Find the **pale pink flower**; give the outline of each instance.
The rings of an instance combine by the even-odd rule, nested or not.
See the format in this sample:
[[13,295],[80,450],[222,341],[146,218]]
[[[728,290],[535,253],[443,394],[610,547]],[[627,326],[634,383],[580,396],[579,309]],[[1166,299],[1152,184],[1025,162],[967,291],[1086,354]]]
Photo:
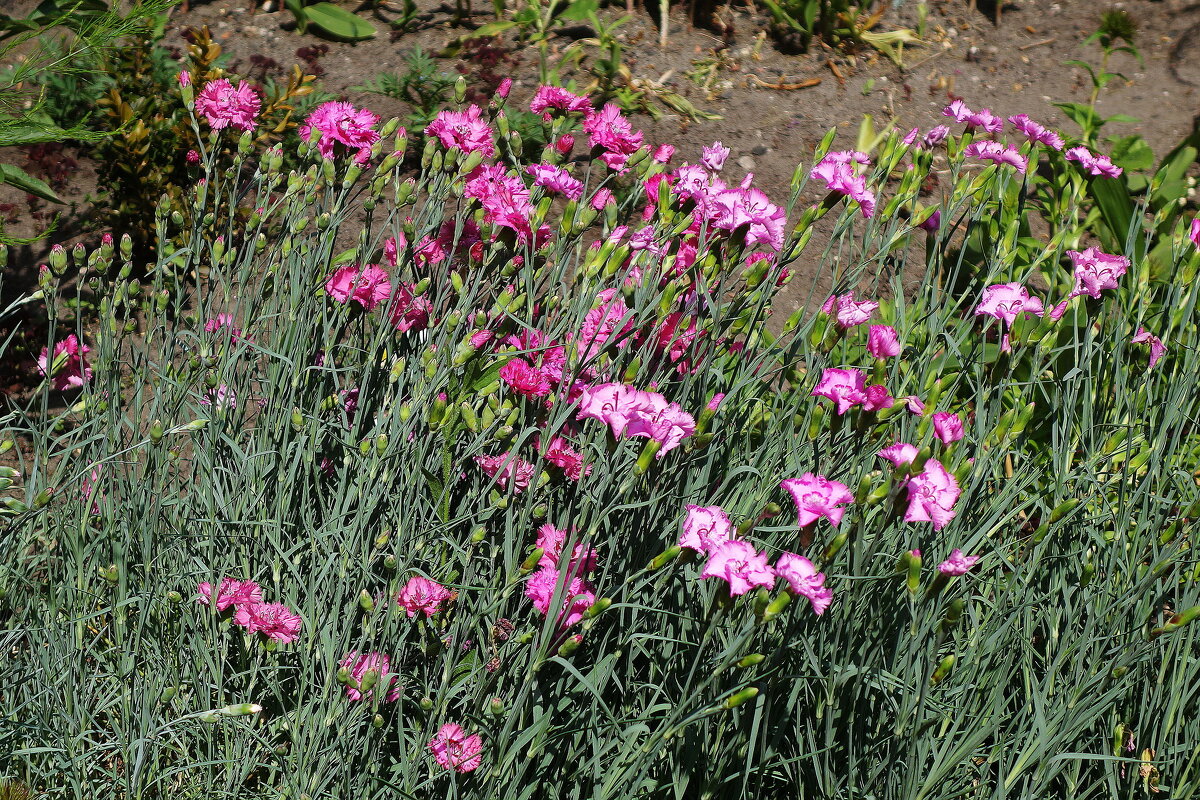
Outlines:
[[61,391],[71,388],[80,388],[93,378],[93,371],[86,361],[85,356],[91,349],[82,344],[73,333],[55,344],[53,358],[48,358],[48,349],[43,347],[37,361],[40,374],[50,379],[52,388]]
[[939,125],[932,128],[926,133],[922,139],[921,146],[926,149],[931,149],[946,140],[950,133],[950,127],[943,125]]
[[991,161],[997,164],[1007,164],[1012,166],[1019,172],[1023,174],[1027,171],[1028,162],[1026,157],[1022,155],[1016,149],[997,142],[986,140],[972,143],[965,148],[964,153],[967,156]]
[[516,393],[526,398],[535,399],[543,398],[550,394],[552,388],[550,378],[522,358],[511,358],[499,371],[500,378]]
[[535,465],[507,452],[496,455],[483,455],[475,456],[475,460],[479,467],[500,486],[506,489],[511,488],[518,494],[528,488],[537,471]]
[[1000,319],[1010,326],[1015,322],[1017,316],[1023,313],[1041,316],[1044,312],[1044,306],[1039,298],[1031,297],[1026,289],[1018,282],[988,286],[984,289],[981,301],[974,311],[976,316],[985,315]]
[[195,107],[198,114],[204,116],[213,130],[220,130],[230,126],[246,131],[252,131],[256,125],[255,119],[261,109],[261,99],[250,84],[242,80],[236,88],[225,78],[207,82],[197,96],[195,102]]
[[849,197],[859,203],[861,215],[865,218],[870,218],[874,213],[876,201],[875,194],[866,187],[866,178],[861,172],[870,165],[869,157],[858,151],[836,151],[828,154],[812,169],[811,176],[824,182],[829,190]]
[[942,528],[955,517],[954,505],[961,493],[956,480],[939,461],[931,459],[926,462],[923,472],[910,478],[908,486],[909,492],[909,504],[904,517],[905,521],[931,521],[935,530]]
[[235,391],[230,387],[225,384],[221,384],[215,388],[208,391],[199,401],[201,405],[212,407],[219,410],[226,410],[235,409],[237,405]]
[[582,328],[576,340],[576,347],[581,358],[586,361],[596,357],[611,343],[622,338],[633,330],[633,316],[629,308],[618,294],[616,289],[606,289],[597,295],[598,305],[590,310],[585,316]]
[[440,584],[422,576],[413,575],[406,583],[396,597],[397,604],[405,609],[408,617],[412,618],[420,612],[424,613],[427,618],[431,618],[441,611],[445,603],[453,598],[454,593]]
[[834,318],[836,323],[839,328],[845,329],[866,323],[879,307],[879,302],[867,299],[859,301],[855,301],[853,291],[842,295],[831,295],[821,307],[821,311]]
[[914,445],[903,442],[897,442],[889,446],[880,450],[876,455],[889,461],[898,467],[910,464],[915,460],[920,450]]
[[811,396],[824,397],[834,402],[838,415],[843,415],[853,406],[862,404],[867,398],[865,383],[865,375],[861,370],[853,369],[825,368],[821,380],[810,393]]
[[1071,297],[1086,294],[1093,298],[1099,298],[1101,291],[1118,288],[1118,279],[1125,274],[1130,265],[1130,260],[1122,256],[1106,254],[1092,246],[1081,252],[1070,250],[1066,252],[1072,262],[1074,270],[1075,284]]
[[704,507],[689,504],[685,507],[687,514],[683,523],[682,532],[678,542],[680,546],[710,555],[716,547],[734,537],[733,526],[727,514],[721,507],[716,505]]
[[724,146],[721,141],[716,141],[710,146],[703,147],[701,162],[704,167],[714,172],[719,172],[723,167],[727,159],[731,152],[730,148]]
[[280,603],[271,603],[251,602],[236,607],[233,622],[244,627],[251,633],[260,633],[269,638],[284,643],[291,642],[298,636],[302,625],[302,619],[289,609],[287,605]]
[[907,396],[901,399],[905,401],[907,409],[911,414],[918,415],[924,415],[926,407],[924,402],[918,397],[914,395],[915,396]]
[[781,482],[781,486],[790,494],[798,510],[798,525],[802,528],[814,523],[821,518],[825,518],[835,527],[839,525],[846,510],[840,506],[853,502],[853,495],[846,485],[814,473],[804,473],[800,478],[786,479]]
[[876,358],[886,358],[900,355],[901,349],[897,332],[894,327],[886,325],[872,325],[869,329],[867,348],[869,353]]
[[[376,689],[388,691],[383,702],[394,702],[400,698],[401,688],[396,685],[398,674],[391,672],[391,658],[385,654],[377,652],[360,653],[352,650],[339,661],[339,667],[346,669],[355,684],[345,686],[345,692],[348,698],[353,701],[371,700]],[[368,671],[376,672],[377,678],[374,687],[362,693],[361,684]]]
[[1016,130],[1024,135],[1028,141],[1046,145],[1055,150],[1062,151],[1064,144],[1063,139],[1054,131],[1046,128],[1031,119],[1025,114],[1019,114],[1008,117],[1008,121]]
[[1154,368],[1166,352],[1166,348],[1163,342],[1157,337],[1152,334],[1143,327],[1139,327],[1136,333],[1131,339],[1132,343],[1148,344],[1150,348],[1150,354],[1148,368]]
[[932,415],[932,421],[935,433],[944,445],[948,445],[962,439],[964,435],[963,423],[958,414],[947,412],[939,412]]
[[1065,158],[1078,162],[1090,174],[1094,176],[1104,176],[1112,178],[1119,177],[1123,171],[1119,166],[1114,165],[1110,159],[1102,155],[1093,153],[1085,147],[1079,146],[1065,151]]
[[[562,551],[569,534],[566,530],[560,529],[549,523],[539,526],[535,546],[543,550],[543,554],[538,563],[539,567],[552,568],[557,572],[560,567],[564,566],[561,562]],[[583,542],[577,542],[566,565],[567,573],[573,577],[582,577],[595,570],[598,558],[598,551],[593,547],[584,548]]]
[[701,573],[701,577],[715,577],[728,581],[730,596],[740,596],[756,586],[769,588],[775,583],[775,572],[767,562],[767,555],[756,551],[754,547],[747,542],[739,540],[730,540],[722,543],[712,550],[708,560]]
[[939,564],[937,568],[940,573],[949,576],[960,576],[966,574],[980,558],[979,556],[964,556],[960,549],[957,548],[952,551],[947,559]]
[[[226,611],[229,607],[262,602],[262,589],[255,581],[243,581],[223,576],[219,585],[215,602],[215,607],[221,611]],[[209,605],[214,604],[212,600],[212,585],[208,582],[202,582],[197,585],[198,598],[197,602],[203,605]]]
[[368,265],[361,267],[357,264],[349,264],[338,268],[327,281],[325,287],[327,294],[339,302],[346,303],[353,299],[368,311],[372,310],[391,296],[392,286],[387,272],[375,265]]
[[299,138],[307,142],[314,129],[320,134],[316,145],[323,158],[332,159],[336,156],[335,145],[340,144],[350,151],[355,151],[354,162],[364,165],[370,158],[371,147],[380,139],[380,134],[372,128],[380,120],[377,115],[366,109],[357,109],[349,103],[332,101],[319,105],[298,129]]
[[981,129],[991,133],[1000,133],[1003,129],[1003,120],[990,112],[990,109],[985,108],[977,112],[972,110],[961,100],[955,100],[943,110],[943,115],[954,118],[957,122],[965,124],[969,131]]
[[[562,605],[557,619],[560,627],[564,629],[572,626],[582,620],[585,612],[596,600],[593,588],[585,579],[577,575],[573,575],[563,583],[561,594]],[[552,604],[555,591],[559,583],[560,573],[557,567],[543,566],[528,579],[525,593],[539,612],[548,615]]]
[[556,166],[544,164],[534,164],[527,167],[526,172],[534,177],[534,184],[563,195],[573,201],[581,198],[584,187],[583,183],[573,177],[563,168]]
[[447,769],[452,769],[460,773],[468,773],[478,768],[482,763],[482,738],[477,734],[468,735],[458,724],[448,723],[441,726],[435,736],[428,745],[438,764]]
[[807,558],[788,552],[779,554],[774,568],[777,575],[786,580],[792,593],[802,596],[809,600],[814,612],[820,617],[832,602],[832,591],[824,585],[825,577],[823,573],[817,571],[814,565]]

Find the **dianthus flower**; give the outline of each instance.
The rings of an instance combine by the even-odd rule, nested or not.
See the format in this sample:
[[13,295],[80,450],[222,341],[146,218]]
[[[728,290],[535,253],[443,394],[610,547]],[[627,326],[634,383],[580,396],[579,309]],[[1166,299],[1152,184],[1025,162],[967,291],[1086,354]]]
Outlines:
[[464,111],[441,111],[425,129],[426,136],[435,136],[446,149],[456,148],[465,153],[480,152],[485,157],[491,157],[496,153],[490,126],[482,117],[482,111],[479,106],[472,104]]
[[917,447],[911,444],[903,442],[897,442],[889,446],[878,451],[877,455],[882,458],[889,461],[898,467],[910,464],[916,459],[919,451]]
[[869,353],[876,358],[886,358],[900,355],[901,349],[897,332],[894,327],[885,325],[872,325],[869,329],[867,348]]
[[861,169],[871,166],[868,155],[855,151],[839,151],[829,153],[813,169],[811,173],[812,177],[822,180],[830,191],[847,196],[859,203],[863,218],[870,218],[874,213],[876,201],[874,193],[867,189],[865,176],[861,175]]
[[399,259],[399,253],[407,248],[407,240],[404,234],[400,233],[395,237],[388,237],[384,243],[384,257],[389,266],[396,267]]
[[583,130],[589,134],[589,142],[592,147],[598,147],[605,151],[599,158],[613,171],[622,171],[628,158],[642,146],[643,135],[641,131],[633,131],[629,120],[622,114],[619,106],[609,102],[600,111],[592,113],[583,123]]
[[980,558],[979,556],[964,556],[961,550],[956,548],[952,551],[947,559],[939,564],[937,568],[940,573],[949,576],[960,576],[966,574]]
[[535,399],[546,397],[551,391],[551,382],[549,377],[522,358],[512,358],[499,370],[499,377],[516,393],[526,398]]
[[716,141],[710,146],[703,147],[701,162],[706,168],[714,172],[719,172],[723,167],[727,159],[731,152],[730,148],[724,146],[720,141]]
[[544,552],[537,564],[541,567],[553,568],[556,572],[565,567],[569,576],[582,577],[595,570],[598,558],[598,551],[593,547],[585,548],[582,542],[575,542],[571,556],[564,565],[562,561],[562,551],[569,534],[567,530],[558,528],[547,522],[538,528],[535,546]]
[[[353,701],[371,700],[376,688],[387,693],[384,702],[394,702],[399,699],[402,690],[396,684],[398,675],[391,671],[391,658],[385,654],[377,652],[360,653],[352,650],[339,661],[339,667],[347,670],[353,683],[345,687],[346,696]],[[376,684],[364,693],[362,689],[362,683],[368,671],[375,672]]]
[[833,317],[838,328],[847,329],[867,322],[880,305],[877,301],[867,300],[855,301],[853,291],[842,295],[831,295],[822,306],[820,310],[826,314]]
[[740,540],[730,540],[721,543],[713,549],[701,573],[701,577],[716,577],[728,582],[730,596],[740,596],[757,586],[769,588],[775,583],[775,572],[767,562],[767,554],[758,552],[750,543]]
[[1081,252],[1070,250],[1066,252],[1073,265],[1075,285],[1070,297],[1086,294],[1093,298],[1099,298],[1101,291],[1118,288],[1118,279],[1124,275],[1130,265],[1130,260],[1122,256],[1106,254],[1092,246]]
[[1190,225],[1189,236],[1194,245],[1200,247],[1200,217],[1198,217],[1193,219]]
[[862,406],[865,411],[872,412],[891,408],[895,403],[895,398],[891,397],[885,386],[877,384],[866,387],[865,396],[862,402]]
[[910,478],[908,485],[908,496],[909,504],[904,517],[905,521],[931,521],[935,530],[942,528],[955,517],[954,506],[961,492],[955,479],[939,461],[930,458],[925,464],[923,472]]
[[326,282],[325,288],[328,295],[339,302],[346,303],[353,299],[369,312],[390,297],[392,286],[387,272],[375,265],[348,264],[337,269]]
[[53,358],[48,358],[47,348],[42,348],[37,362],[40,373],[51,381],[51,385],[54,390],[61,391],[71,388],[80,388],[93,378],[93,371],[86,361],[85,356],[91,349],[82,344],[73,333],[55,344]]
[[721,191],[713,197],[707,209],[710,221],[715,228],[732,232],[743,226],[747,226],[744,241],[749,248],[762,242],[776,252],[782,249],[786,214],[783,209],[771,203],[765,193],[755,188],[738,188]]
[[246,131],[252,131],[256,126],[256,119],[261,107],[261,99],[250,84],[241,80],[236,88],[225,78],[207,82],[197,96],[195,102],[195,107],[198,114],[204,116],[213,130],[220,130],[230,126]]
[[661,458],[695,431],[695,420],[677,404],[669,402],[659,393],[638,390],[631,386],[617,383],[607,383],[584,389],[579,398],[580,408],[576,418],[581,419],[589,418],[602,421],[609,425],[615,438],[642,436],[659,442],[661,446],[656,457]]
[[810,393],[811,396],[824,397],[834,402],[838,415],[843,415],[853,406],[862,404],[867,398],[865,383],[865,374],[860,370],[852,368],[848,369],[825,368],[821,380]]
[[965,148],[964,153],[967,156],[991,161],[997,164],[1009,164],[1022,174],[1026,173],[1028,163],[1026,157],[1020,154],[1016,149],[997,142],[984,140],[972,143]]
[[[584,613],[597,599],[590,584],[583,578],[576,575],[566,579],[561,592],[562,605],[557,620],[561,628],[568,628],[582,620]],[[553,601],[555,590],[559,583],[560,574],[558,567],[542,567],[527,579],[526,594],[539,612],[548,615]]]
[[600,354],[613,340],[621,338],[633,329],[633,320],[629,308],[618,294],[616,289],[606,289],[597,294],[597,300],[601,303],[586,314],[582,328],[575,344],[582,360],[589,360]]
[[718,505],[704,507],[693,505],[687,505],[681,535],[678,541],[679,546],[707,554],[712,553],[718,546],[734,537],[732,524],[726,512]]
[[947,412],[939,412],[932,415],[932,420],[935,433],[942,443],[948,445],[962,439],[964,435],[963,423],[958,414]]
[[1063,149],[1064,141],[1055,131],[1048,129],[1032,120],[1025,114],[1019,114],[1008,117],[1008,121],[1016,130],[1024,135],[1028,141],[1045,145],[1059,151]]
[[582,477],[591,473],[592,469],[591,465],[584,464],[583,456],[562,437],[555,436],[546,444],[543,454],[546,460],[562,469],[567,478],[578,482]]
[[214,604],[213,599],[213,588],[210,582],[199,583],[197,587],[198,597],[197,602],[203,605],[214,605],[219,611],[224,611],[233,606],[255,603],[260,603],[262,599],[262,589],[255,581],[243,581],[223,576],[219,585]]
[[821,518],[825,518],[835,527],[839,525],[846,511],[842,506],[853,501],[853,495],[846,485],[814,473],[805,473],[799,478],[787,479],[781,482],[781,486],[790,494],[798,510],[798,524],[802,528],[812,524]]
[[284,643],[290,642],[298,636],[302,625],[302,619],[289,609],[287,605],[280,603],[271,603],[251,602],[236,607],[233,619],[234,623],[244,627],[251,633],[260,633],[269,638]]
[[1139,327],[1136,333],[1131,339],[1132,343],[1143,344],[1148,344],[1150,348],[1150,354],[1148,368],[1152,368],[1156,365],[1166,352],[1166,347],[1160,339],[1152,334],[1143,327]]
[[236,408],[237,404],[235,391],[230,387],[225,384],[220,385],[208,391],[199,401],[201,405],[210,406],[219,410],[227,410]]
[[992,133],[1000,133],[1003,129],[1003,119],[991,113],[989,109],[985,108],[977,112],[972,110],[961,100],[955,100],[942,111],[943,115],[952,117],[955,121],[966,125],[969,131],[980,129]]
[[205,333],[219,333],[225,328],[229,328],[231,340],[236,341],[242,336],[242,332],[240,328],[236,327],[232,315],[228,313],[220,313],[213,317],[207,320],[204,327]]
[[1041,316],[1045,312],[1042,300],[1030,296],[1025,288],[1018,281],[1005,284],[996,284],[984,288],[981,300],[974,312],[976,316],[985,315],[999,319],[1010,326],[1015,322],[1017,316],[1023,313]]
[[1076,161],[1090,174],[1094,176],[1104,176],[1112,178],[1119,177],[1124,170],[1112,163],[1110,159],[1102,155],[1093,153],[1085,147],[1079,146],[1070,149],[1065,152],[1065,157],[1069,160]]
[[428,327],[430,315],[432,311],[432,304],[426,295],[414,296],[412,285],[398,284],[395,288],[395,294],[391,308],[391,320],[397,331],[404,332],[412,329],[421,330]]
[[440,584],[422,576],[413,575],[406,583],[396,597],[397,604],[405,609],[408,617],[412,618],[419,613],[424,613],[427,618],[431,618],[441,611],[445,603],[454,597],[454,593]]
[[583,183],[569,174],[566,170],[561,167],[544,164],[536,164],[527,166],[526,172],[534,177],[534,184],[558,193],[572,200],[577,200],[581,198],[584,187]]
[[514,230],[521,241],[529,241],[533,235],[530,219],[534,211],[528,189],[519,177],[507,174],[502,165],[478,167],[464,186],[464,197],[478,199],[484,210],[484,222]]
[[548,122],[551,118],[550,109],[574,112],[588,113],[593,110],[590,100],[586,97],[574,94],[565,89],[555,86],[543,85],[538,87],[529,105],[530,111],[535,114],[541,114]]
[[349,103],[332,101],[318,106],[298,129],[298,134],[303,141],[308,141],[314,129],[320,134],[317,143],[318,150],[325,159],[333,159],[336,154],[335,145],[340,144],[354,153],[354,162],[364,165],[370,158],[371,147],[380,139],[380,134],[372,128],[379,121],[379,117],[367,109],[357,109]]
[[512,488],[516,494],[528,488],[537,471],[535,465],[507,452],[496,455],[483,455],[475,456],[475,460],[479,467],[500,486],[504,488]]
[[466,773],[476,770],[482,763],[482,740],[478,734],[468,735],[459,725],[448,723],[441,726],[435,736],[428,745],[438,764],[447,769],[452,769],[460,773]]
[[804,597],[809,600],[814,612],[819,616],[832,604],[833,592],[824,585],[825,577],[823,573],[817,571],[814,565],[807,558],[788,552],[779,554],[774,569],[776,574],[786,580],[792,593]]

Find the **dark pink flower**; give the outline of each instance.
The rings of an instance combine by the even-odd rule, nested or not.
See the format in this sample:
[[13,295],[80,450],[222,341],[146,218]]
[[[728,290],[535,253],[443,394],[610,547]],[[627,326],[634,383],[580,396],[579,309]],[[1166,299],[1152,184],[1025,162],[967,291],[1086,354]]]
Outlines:
[[980,558],[979,556],[964,556],[960,549],[954,549],[946,560],[940,563],[937,568],[940,573],[949,576],[960,576],[966,574]]
[[943,115],[951,117],[958,122],[966,125],[969,131],[979,129],[992,133],[1000,133],[1003,129],[1003,119],[993,114],[986,108],[976,112],[967,107],[962,100],[955,100],[943,110]]
[[318,106],[298,129],[298,134],[303,141],[308,141],[313,129],[320,133],[316,148],[325,159],[335,158],[335,145],[339,144],[354,152],[354,162],[364,165],[370,158],[371,147],[380,139],[380,134],[372,128],[379,121],[379,117],[367,109],[357,109],[349,103],[332,101]]
[[197,96],[195,106],[197,113],[204,116],[212,129],[217,131],[229,126],[245,131],[252,131],[256,126],[256,119],[261,107],[261,100],[256,92],[248,83],[241,81],[236,88],[225,78],[207,82]]
[[542,85],[537,89],[529,107],[532,113],[543,115],[544,119],[550,119],[550,113],[551,109],[572,112],[588,113],[592,111],[592,106],[590,101],[587,97],[574,94],[565,89],[556,86]]
[[396,285],[391,310],[391,319],[394,326],[399,332],[405,332],[412,329],[421,330],[428,327],[432,308],[432,304],[426,295],[413,295],[413,285],[400,283]]
[[872,325],[869,329],[867,349],[870,354],[877,358],[886,358],[900,355],[901,349],[897,333],[894,327],[886,325]]
[[565,475],[571,480],[578,481],[585,475],[590,474],[592,467],[584,464],[583,456],[562,437],[558,436],[552,438],[546,446],[543,454],[546,460],[562,469]]
[[853,291],[842,295],[831,295],[821,307],[821,311],[833,317],[837,326],[843,329],[848,329],[867,322],[880,305],[877,301],[867,300],[855,301]]
[[192,164],[198,163],[200,160],[200,153],[193,149],[190,149],[186,152],[185,157],[187,163]]
[[[226,611],[229,607],[262,602],[262,591],[260,586],[252,581],[243,581],[223,576],[219,585],[215,602],[215,607],[221,611]],[[212,604],[212,585],[208,582],[202,582],[197,585],[198,598],[197,602],[206,606]]]
[[482,117],[482,110],[479,106],[472,104],[464,111],[455,111],[443,110],[425,129],[426,136],[436,136],[446,149],[456,148],[465,153],[480,152],[487,158],[495,154],[492,129]]
[[448,723],[441,726],[435,736],[428,745],[438,764],[447,769],[452,769],[460,773],[466,773],[476,770],[482,763],[482,738],[477,734],[468,735],[459,725]]
[[233,619],[234,623],[246,628],[250,633],[260,633],[269,638],[284,643],[290,642],[298,636],[302,625],[302,619],[289,609],[287,605],[280,603],[271,603],[251,602],[236,607]]
[[53,358],[48,358],[48,350],[43,347],[37,362],[40,374],[49,379],[54,390],[61,391],[71,388],[80,388],[93,378],[93,371],[84,358],[91,349],[81,343],[73,333],[55,344]]
[[682,533],[678,541],[679,546],[707,554],[712,553],[716,547],[734,537],[733,526],[726,512],[718,505],[704,507],[693,505],[686,505],[687,514],[683,523]]
[[582,182],[574,178],[563,168],[545,164],[536,164],[527,166],[526,172],[533,176],[535,185],[541,186],[551,191],[559,193],[572,200],[578,200],[582,195],[584,186]]
[[377,265],[367,265],[363,267],[357,264],[349,264],[341,267],[333,273],[327,281],[325,287],[327,294],[338,302],[346,303],[353,299],[368,311],[372,310],[390,297],[392,288],[388,274]]
[[774,568],[777,575],[786,580],[792,593],[802,596],[809,600],[814,612],[820,617],[832,602],[833,592],[824,585],[825,577],[823,573],[817,571],[814,565],[807,558],[787,552],[779,554]]
[[740,596],[756,586],[769,588],[775,583],[775,572],[767,562],[767,554],[757,552],[753,546],[747,542],[739,540],[730,540],[721,543],[711,551],[709,558],[701,573],[701,577],[715,577],[728,581],[730,596]]
[[1150,348],[1150,354],[1148,368],[1154,368],[1166,351],[1166,347],[1160,339],[1152,334],[1143,327],[1139,327],[1136,333],[1131,339],[1131,343],[1148,344]]
[[933,427],[938,438],[947,445],[962,439],[964,435],[963,423],[959,415],[949,412],[939,412],[932,415]]
[[923,472],[910,478],[908,485],[909,493],[908,498],[909,504],[904,517],[906,521],[931,521],[935,530],[942,528],[955,517],[954,506],[961,492],[955,479],[939,461],[931,459],[926,462]]
[[799,478],[787,479],[781,482],[781,486],[790,494],[798,510],[798,524],[802,528],[807,526],[824,517],[835,527],[839,525],[846,511],[842,506],[853,501],[853,495],[846,485],[814,473],[805,473]]
[[1193,219],[1190,226],[1189,237],[1192,242],[1197,246],[1200,247],[1200,217],[1198,217]]
[[591,113],[583,123],[584,131],[589,134],[589,141],[592,147],[598,147],[605,151],[600,157],[611,170],[619,171],[623,169],[628,158],[641,147],[643,136],[641,131],[634,131],[628,119],[622,114],[619,106],[610,102],[597,112]]
[[534,399],[543,398],[550,394],[552,388],[550,378],[541,371],[522,358],[512,358],[500,369],[499,376],[514,392],[527,398]]
[[[394,702],[400,698],[401,688],[396,685],[398,674],[391,672],[391,658],[383,653],[376,652],[360,653],[352,650],[339,661],[339,667],[346,669],[354,685],[346,685],[345,691],[348,698],[353,701],[371,700],[376,688],[387,693],[383,702]],[[368,671],[376,672],[376,682],[373,688],[368,689],[365,693],[361,691],[361,685]]]
[[860,370],[852,368],[848,369],[826,368],[823,372],[821,380],[811,392],[811,396],[827,398],[834,402],[838,415],[843,415],[853,406],[862,404],[867,398],[865,383],[865,374]]
[[454,593],[440,584],[427,578],[415,574],[406,583],[396,597],[397,604],[405,609],[409,618],[413,617],[419,612],[424,613],[427,618],[431,618],[441,611],[444,604],[453,597]]
[[507,452],[496,455],[483,455],[475,456],[475,460],[479,467],[500,486],[506,489],[512,488],[515,493],[519,493],[528,488],[537,471],[537,466]]
[[895,404],[895,399],[891,397],[885,386],[877,384],[866,387],[865,397],[862,402],[862,406],[865,411],[872,412],[890,408]]
[[[561,609],[557,618],[560,628],[568,628],[581,621],[586,610],[597,600],[590,584],[582,577],[576,575],[566,580],[561,591]],[[554,594],[560,580],[559,568],[544,566],[528,578],[525,593],[539,612],[548,615],[553,602]]]

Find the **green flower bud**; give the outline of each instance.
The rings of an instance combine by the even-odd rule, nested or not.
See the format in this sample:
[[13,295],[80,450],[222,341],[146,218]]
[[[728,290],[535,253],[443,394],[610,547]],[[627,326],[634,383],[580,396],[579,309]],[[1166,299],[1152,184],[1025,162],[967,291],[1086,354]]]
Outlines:
[[727,709],[733,709],[755,698],[759,694],[760,688],[752,686],[735,693],[725,700],[722,705]]

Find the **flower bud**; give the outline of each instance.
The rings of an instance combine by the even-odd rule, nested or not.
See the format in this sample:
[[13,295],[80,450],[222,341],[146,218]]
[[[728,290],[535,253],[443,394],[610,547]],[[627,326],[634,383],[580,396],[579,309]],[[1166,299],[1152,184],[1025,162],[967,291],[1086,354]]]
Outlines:
[[930,682],[931,685],[936,685],[947,677],[955,664],[955,656],[952,654],[943,658],[931,677]]
[[771,621],[781,613],[792,600],[791,593],[785,590],[779,593],[766,608],[761,615],[761,621],[767,623]]
[[764,654],[749,654],[736,662],[736,667],[743,669],[756,665],[762,662],[766,657]]
[[759,688],[751,686],[732,695],[723,702],[723,707],[727,709],[733,709],[756,697],[759,693]]
[[577,634],[568,638],[559,648],[557,652],[558,657],[568,658],[576,652],[582,643],[583,639],[581,635]]
[[499,716],[505,713],[506,705],[503,699],[498,697],[492,697],[488,704],[488,709],[490,713],[496,716]]
[[361,609],[366,612],[369,613],[373,611],[375,607],[375,602],[371,595],[364,589],[362,589],[358,597],[358,604]]

